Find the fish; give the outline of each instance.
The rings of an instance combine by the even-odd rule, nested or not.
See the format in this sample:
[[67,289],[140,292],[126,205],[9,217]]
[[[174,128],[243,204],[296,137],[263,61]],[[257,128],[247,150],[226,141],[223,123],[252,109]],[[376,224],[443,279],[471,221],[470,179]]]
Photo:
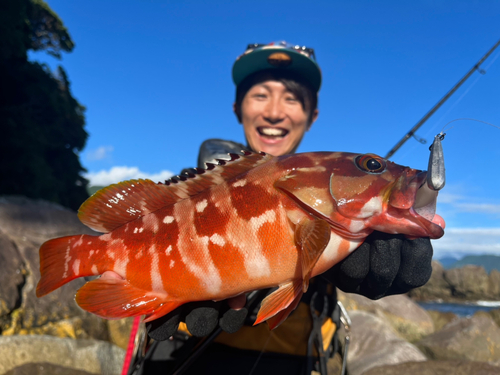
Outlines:
[[244,151],[207,164],[206,168],[159,183],[144,179],[131,180],[111,185],[98,191],[81,205],[78,216],[82,223],[102,234],[69,236],[48,240],[39,250],[41,276],[35,293],[40,298],[76,278],[90,276],[101,276],[88,282],[77,291],[75,300],[82,309],[107,319],[115,319],[143,315],[146,322],[159,318],[187,302],[211,300],[219,301],[258,289],[279,287],[262,301],[255,324],[266,321],[273,330],[296,308],[312,277],[323,273],[355,250],[372,231],[405,234],[409,238],[428,237],[434,240],[443,236],[445,224],[443,218],[436,214],[437,191],[428,188],[426,172],[399,165],[373,154],[359,154],[343,152],[312,152],[275,157],[264,153]]

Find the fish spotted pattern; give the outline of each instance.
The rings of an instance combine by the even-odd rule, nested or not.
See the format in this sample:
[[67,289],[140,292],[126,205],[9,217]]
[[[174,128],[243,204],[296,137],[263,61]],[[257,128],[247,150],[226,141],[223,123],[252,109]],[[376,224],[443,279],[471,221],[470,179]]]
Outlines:
[[405,234],[410,237],[440,238],[443,234],[444,222],[440,216],[435,214],[436,192],[419,199],[421,188],[425,183],[426,173],[392,163],[372,154],[331,153],[325,152],[299,154],[274,157],[261,153],[246,152],[242,155],[230,154],[231,160],[210,164],[195,175],[178,177],[161,184],[146,180],[131,180],[110,186],[97,192],[82,205],[79,212],[79,219],[89,227],[104,234],[97,236],[84,235],[63,237],[47,241],[40,249],[41,279],[37,287],[37,296],[41,297],[75,278],[94,275],[103,275],[85,284],[77,293],[76,301],[84,309],[107,319],[146,315],[146,321],[159,318],[186,302],[224,299],[257,289],[280,286],[263,301],[255,324],[267,320],[271,328],[276,327],[291,313],[308,287],[310,278],[324,272],[357,248],[373,230]]

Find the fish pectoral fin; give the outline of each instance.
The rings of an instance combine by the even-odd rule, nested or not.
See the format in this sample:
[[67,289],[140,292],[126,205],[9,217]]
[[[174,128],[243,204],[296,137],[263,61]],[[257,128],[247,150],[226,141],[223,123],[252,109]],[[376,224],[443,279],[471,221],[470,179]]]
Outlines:
[[86,283],[83,287],[79,289],[76,295],[76,301],[81,308],[87,311],[106,319],[118,319],[146,314],[148,318],[152,317],[154,319],[166,314],[182,304],[175,301],[168,301],[160,295],[153,292],[149,292],[131,285],[128,281],[112,278],[100,278]]
[[296,307],[303,293],[302,290],[302,280],[298,279],[280,285],[278,289],[265,298],[262,302],[254,326],[264,321],[272,318],[276,316],[269,324],[271,329],[276,328],[281,322],[285,320],[288,316]]
[[329,242],[331,234],[331,227],[325,220],[317,219],[310,219],[306,218],[296,225],[295,238],[296,243],[300,250],[300,257],[302,269],[303,283],[302,287],[303,293],[307,291],[311,274],[313,269]]

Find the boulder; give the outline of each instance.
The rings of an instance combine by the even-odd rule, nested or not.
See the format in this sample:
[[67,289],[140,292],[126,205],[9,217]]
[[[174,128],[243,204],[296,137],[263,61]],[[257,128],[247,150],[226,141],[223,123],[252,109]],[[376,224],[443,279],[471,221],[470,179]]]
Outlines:
[[452,291],[452,295],[456,297],[468,300],[477,300],[487,298],[492,298],[489,294],[489,278],[485,269],[482,266],[468,265],[461,268],[455,268],[444,271],[444,278],[451,285]]
[[2,335],[27,334],[54,334],[65,337],[108,339],[107,326],[103,320],[80,309],[74,301],[75,292],[85,283],[85,279],[78,279],[71,282],[42,298],[37,298],[35,294],[36,285],[40,277],[38,250],[42,243],[51,238],[75,234],[98,234],[82,224],[78,219],[76,213],[59,205],[40,200],[9,196],[0,198],[0,331]]
[[428,313],[432,319],[434,324],[434,329],[436,332],[440,330],[446,325],[452,321],[456,319],[459,319],[457,315],[451,312],[443,312],[431,310],[427,310]]
[[448,359],[459,360],[465,360],[489,362],[495,362],[500,360],[500,329],[488,314],[485,313],[481,314],[477,314],[469,318],[462,318],[454,320],[444,326],[441,330],[430,335],[415,344],[431,359],[444,360]]
[[63,339],[50,336],[0,336],[0,374],[4,374],[8,372],[20,371],[22,370],[15,370],[22,366],[27,366],[32,369],[33,364],[47,363],[93,374],[110,374],[108,375],[120,374],[125,352],[116,346],[106,342],[95,340],[76,340],[64,338]]
[[88,372],[74,369],[45,362],[40,363],[29,363],[15,368],[2,375],[94,375]]
[[426,357],[413,345],[400,338],[389,324],[385,320],[370,313],[362,311],[351,311],[350,315],[352,323],[351,328],[351,337],[347,360],[348,362],[348,370],[350,375],[361,375],[371,368],[384,365],[401,363],[411,361],[425,361]]
[[445,361],[437,361],[416,362],[410,362],[394,365],[387,365],[374,368],[364,373],[363,375],[399,375],[403,374],[408,375],[447,375],[451,374],[456,375],[496,375],[500,374],[500,367],[495,366],[487,363],[482,362],[458,360],[456,361],[449,360]]
[[409,341],[415,341],[433,332],[434,332],[433,320],[425,309],[422,308],[405,295],[388,296],[374,301],[360,295],[354,294],[349,294],[338,291],[338,298],[344,305],[348,311],[360,310],[372,313],[387,320],[390,324],[398,333],[402,337]]
[[489,275],[482,266],[468,265],[461,268],[456,268],[445,270],[439,262],[433,260],[432,265],[433,271],[430,279],[424,286],[414,289],[409,292],[410,297],[417,300],[441,300],[451,302],[456,302],[476,300],[496,300],[500,299],[500,272],[496,270],[492,270]]

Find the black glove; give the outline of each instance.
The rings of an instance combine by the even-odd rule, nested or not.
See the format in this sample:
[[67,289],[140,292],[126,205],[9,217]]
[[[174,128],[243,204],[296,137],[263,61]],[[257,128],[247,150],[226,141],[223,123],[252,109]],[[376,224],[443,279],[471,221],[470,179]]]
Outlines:
[[433,251],[429,238],[420,238],[413,240],[408,240],[402,235],[393,235],[374,231],[359,248],[354,251],[345,259],[337,264],[323,275],[330,280],[344,292],[360,294],[372,299],[377,299],[389,295],[405,293],[414,288],[424,285],[430,278],[432,271],[431,263]]
[[228,307],[227,301],[212,302],[214,301],[203,301],[201,302],[194,302],[183,305],[164,316],[156,320],[146,323],[146,328],[149,336],[155,340],[160,341],[166,340],[175,333],[181,320],[185,322],[189,331],[194,336],[201,337],[209,335],[218,325],[227,333],[233,333],[239,330],[243,325],[248,312],[246,307],[239,310],[234,310]]

